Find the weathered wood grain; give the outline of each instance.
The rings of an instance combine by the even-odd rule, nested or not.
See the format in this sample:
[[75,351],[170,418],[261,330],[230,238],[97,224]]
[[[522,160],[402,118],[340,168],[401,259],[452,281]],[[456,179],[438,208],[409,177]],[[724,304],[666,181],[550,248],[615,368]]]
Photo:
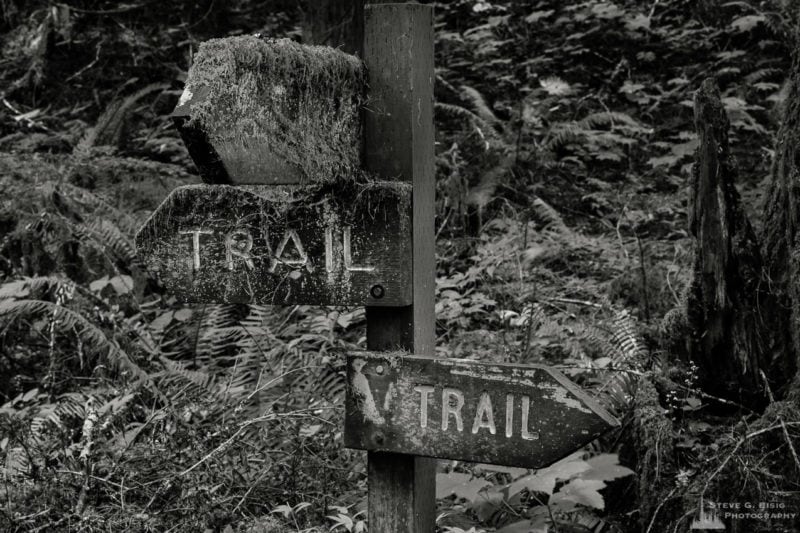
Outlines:
[[208,96],[209,90],[205,88],[191,93],[184,91],[178,104],[171,114],[174,123],[180,134],[189,154],[196,166],[203,182],[217,184],[231,184],[231,179],[220,156],[209,140],[208,134],[199,124],[191,124],[190,117],[191,105],[205,100]]
[[303,186],[258,186],[190,185],[174,190],[145,224],[136,238],[138,253],[150,270],[156,272],[166,287],[181,301],[204,303],[234,303],[397,306],[411,304],[411,258],[410,187],[401,183],[377,183],[361,186],[320,188]]
[[[434,302],[435,267],[434,208],[435,188],[434,163],[433,88],[434,71],[433,50],[433,10],[431,6],[415,4],[379,4],[365,6],[364,57],[370,90],[368,104],[364,114],[365,144],[365,167],[369,173],[387,180],[396,180],[413,185],[413,305],[404,307],[367,307],[367,347],[372,350],[390,350],[400,348],[426,355],[435,354],[435,325]],[[411,533],[434,531],[435,527],[435,459],[393,453],[369,452],[368,457],[369,513],[370,529],[378,532]]]
[[549,465],[583,446],[618,424],[601,406],[558,371],[542,365],[511,365],[462,360],[363,352],[350,354],[347,360],[347,382],[345,443],[347,447],[495,464],[539,468]]

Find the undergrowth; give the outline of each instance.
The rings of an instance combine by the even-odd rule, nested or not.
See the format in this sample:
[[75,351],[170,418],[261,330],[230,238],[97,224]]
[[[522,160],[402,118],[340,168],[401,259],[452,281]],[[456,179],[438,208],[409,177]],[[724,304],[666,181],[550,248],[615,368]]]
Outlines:
[[[538,471],[441,461],[438,468],[438,528],[448,532],[644,531],[685,530],[705,500],[772,498],[776,494],[794,506],[798,412],[792,402],[777,402],[762,415],[741,411],[723,418],[713,413],[721,401],[699,391],[692,362],[679,360],[685,343],[684,293],[692,254],[685,220],[686,182],[696,143],[689,102],[701,79],[716,75],[732,125],[731,142],[741,168],[744,201],[758,224],[760,183],[767,174],[795,22],[785,2],[591,1],[586,2],[458,0],[436,4],[437,246],[437,352],[440,356],[556,365],[622,420],[622,428],[555,465]],[[248,1],[177,6],[161,21],[164,8],[149,2],[11,2],[3,3],[3,108],[0,121],[0,309],[0,529],[11,531],[365,531],[366,479],[364,454],[342,448],[343,352],[366,346],[363,309],[177,304],[137,262],[131,240],[137,228],[170,190],[198,178],[166,114],[176,104],[192,53],[202,38],[262,30],[271,37],[301,35],[295,3],[275,2],[270,14]],[[777,524],[746,524],[753,531],[777,531]]]

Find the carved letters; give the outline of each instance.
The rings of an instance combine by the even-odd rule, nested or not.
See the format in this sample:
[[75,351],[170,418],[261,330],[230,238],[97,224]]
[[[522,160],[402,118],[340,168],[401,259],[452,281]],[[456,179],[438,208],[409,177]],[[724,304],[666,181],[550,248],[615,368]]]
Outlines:
[[[443,387],[442,392],[440,424],[442,431],[464,432],[464,417],[468,417],[472,411],[465,409],[465,396],[462,390],[450,387]],[[477,434],[482,429],[494,436],[497,432],[497,427],[495,423],[495,407],[498,403],[487,391],[482,392],[474,409],[474,415],[470,433]],[[429,406],[431,402],[431,395],[435,392],[435,387],[430,385],[417,385],[412,389],[419,394],[419,426],[427,429],[430,418]],[[539,438],[538,432],[531,432],[528,423],[530,415],[530,396],[522,395],[520,399],[519,408],[521,412],[521,420],[520,435],[523,440],[534,440]],[[504,434],[506,438],[514,437],[514,413],[517,408],[514,394],[505,394],[504,429]]]
[[[314,264],[307,255],[301,238],[296,231],[291,229],[284,231],[277,247],[273,250],[269,243],[269,232],[265,230],[269,264],[269,272],[275,273],[279,265],[285,265],[291,268],[305,268],[311,273],[314,269]],[[329,225],[325,230],[325,267],[327,272],[335,272],[337,265],[336,249],[341,249],[341,260],[346,271],[353,272],[371,272],[375,270],[375,266],[354,265],[352,245],[352,227],[344,226],[341,231],[342,235],[341,247],[335,246],[334,235],[337,229]],[[246,268],[251,270],[255,268],[251,251],[253,247],[253,237],[246,228],[238,228],[224,235],[225,263],[228,270],[236,270],[237,264],[241,264]],[[179,230],[178,234],[191,236],[192,254],[192,266],[195,271],[201,269],[201,235],[215,235],[214,231],[201,228],[187,230]],[[298,257],[288,259],[287,246],[290,241]]]

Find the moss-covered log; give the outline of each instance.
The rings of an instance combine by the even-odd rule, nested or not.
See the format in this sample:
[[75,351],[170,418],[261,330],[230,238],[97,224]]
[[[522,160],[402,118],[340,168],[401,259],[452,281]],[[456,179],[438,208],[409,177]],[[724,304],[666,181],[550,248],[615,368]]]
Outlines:
[[349,177],[360,170],[362,156],[361,111],[365,93],[365,74],[363,64],[358,58],[329,47],[301,45],[290,40],[266,40],[256,36],[240,36],[208,41],[202,44],[190,69],[184,94],[176,112],[183,135],[206,183],[275,184],[328,182]]
[[691,331],[690,356],[699,368],[701,386],[707,392],[746,404],[761,404],[765,398],[762,371],[770,375],[772,388],[780,385],[781,376],[770,373],[772,356],[782,351],[781,337],[773,333],[774,303],[762,276],[762,259],[754,232],[743,209],[734,183],[735,167],[728,146],[729,123],[715,81],[707,79],[695,95],[695,119],[699,140],[699,149],[692,182],[690,209],[690,230],[695,240],[695,262],[687,309],[687,315]]

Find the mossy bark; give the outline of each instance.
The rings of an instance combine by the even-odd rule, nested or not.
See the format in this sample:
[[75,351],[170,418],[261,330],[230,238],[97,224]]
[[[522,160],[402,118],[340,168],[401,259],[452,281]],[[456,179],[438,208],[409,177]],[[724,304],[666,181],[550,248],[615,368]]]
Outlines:
[[772,329],[780,323],[780,313],[776,313],[775,301],[763,276],[763,262],[755,234],[743,209],[734,182],[736,171],[729,149],[728,136],[729,123],[715,81],[707,79],[695,95],[695,121],[700,143],[692,181],[689,221],[690,230],[695,240],[695,263],[687,306],[687,316],[691,332],[689,356],[698,367],[701,387],[706,392],[752,406],[763,405],[766,398],[762,372],[768,376],[771,388],[776,389],[783,385],[784,375],[776,371],[775,361],[785,350],[781,329]]
[[639,381],[633,410],[634,422],[633,437],[637,463],[639,511],[641,530],[645,531],[653,523],[652,531],[664,531],[660,526],[670,523],[680,510],[680,500],[664,500],[674,483],[675,466],[674,457],[673,431],[671,421],[665,416],[664,411],[659,402],[658,394],[654,384],[645,376]]
[[765,209],[764,232],[762,239],[767,274],[770,287],[778,299],[785,318],[780,326],[787,337],[787,354],[780,364],[789,379],[800,365],[800,149],[800,62],[800,54],[796,54],[787,86],[788,94],[785,103],[784,117],[778,136]]

